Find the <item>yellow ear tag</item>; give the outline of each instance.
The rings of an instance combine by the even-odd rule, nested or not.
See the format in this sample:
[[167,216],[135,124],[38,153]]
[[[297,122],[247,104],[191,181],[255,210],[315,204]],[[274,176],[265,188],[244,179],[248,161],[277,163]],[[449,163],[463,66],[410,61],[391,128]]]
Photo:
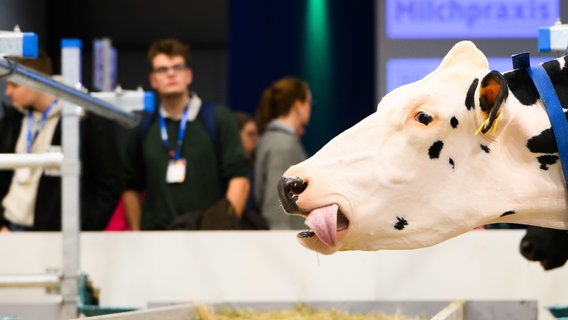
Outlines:
[[[495,133],[496,130],[500,119],[502,115],[502,110],[504,109],[500,109],[498,112],[498,114],[493,124],[492,123],[491,132],[494,133]],[[479,133],[488,121],[489,119],[488,117],[480,126],[476,131],[474,134],[474,135],[478,135]]]
[[493,123],[493,128],[492,130],[494,134],[496,130],[497,132],[497,126],[499,123],[500,118],[501,120],[501,115],[503,115],[503,108],[501,108],[500,110],[499,108],[499,113],[497,114],[497,118],[495,119],[495,123]]
[[480,126],[476,131],[474,134],[474,135],[478,135],[479,133],[488,121],[488,119],[486,119]]
[[502,107],[499,111],[497,116],[492,127],[492,133],[495,133],[500,119],[502,115],[502,109],[503,111]]

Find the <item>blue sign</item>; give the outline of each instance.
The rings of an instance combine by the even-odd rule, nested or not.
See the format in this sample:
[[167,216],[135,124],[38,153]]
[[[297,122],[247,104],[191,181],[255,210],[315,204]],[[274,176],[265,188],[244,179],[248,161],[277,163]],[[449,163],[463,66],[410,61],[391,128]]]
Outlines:
[[[386,91],[387,93],[403,85],[414,82],[421,79],[428,74],[435,70],[441,62],[443,58],[399,58],[395,59],[388,59],[386,67]],[[504,72],[513,70],[511,57],[488,57],[489,68],[503,73]],[[536,64],[555,59],[551,57],[531,57],[531,64]]]
[[552,26],[560,16],[559,0],[386,0],[386,35],[392,39],[453,38],[461,39],[484,38],[537,38],[539,27]]

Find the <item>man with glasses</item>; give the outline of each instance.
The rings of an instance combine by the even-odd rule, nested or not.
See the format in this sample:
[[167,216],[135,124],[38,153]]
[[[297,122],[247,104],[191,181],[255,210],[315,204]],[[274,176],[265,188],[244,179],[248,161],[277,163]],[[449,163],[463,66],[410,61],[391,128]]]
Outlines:
[[[212,207],[221,208],[221,218],[230,217],[236,221],[243,213],[250,186],[248,178],[248,166],[240,139],[236,122],[229,108],[214,105],[202,99],[189,89],[194,76],[189,66],[189,47],[175,39],[163,39],[153,43],[148,52],[150,67],[149,82],[160,98],[160,105],[147,125],[142,120],[140,128],[131,131],[125,154],[125,190],[123,196],[126,219],[131,230],[160,230],[171,229],[174,222],[183,217],[184,229],[227,229],[225,224],[204,226],[203,221]],[[209,132],[208,124],[203,115],[207,110],[213,110],[214,132]]]

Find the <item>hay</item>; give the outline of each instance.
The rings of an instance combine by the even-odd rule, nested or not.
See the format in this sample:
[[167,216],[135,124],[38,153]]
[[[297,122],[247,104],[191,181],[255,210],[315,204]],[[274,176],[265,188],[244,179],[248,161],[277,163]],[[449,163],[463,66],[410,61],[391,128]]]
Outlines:
[[326,310],[313,308],[304,303],[298,303],[293,310],[281,310],[262,312],[251,309],[235,308],[224,308],[216,312],[210,307],[201,303],[196,303],[196,312],[194,320],[232,320],[236,319],[259,320],[353,320],[424,320],[419,317],[410,318],[400,315],[398,311],[395,315],[387,315],[378,313],[370,314],[354,313],[350,314],[344,311],[334,310]]

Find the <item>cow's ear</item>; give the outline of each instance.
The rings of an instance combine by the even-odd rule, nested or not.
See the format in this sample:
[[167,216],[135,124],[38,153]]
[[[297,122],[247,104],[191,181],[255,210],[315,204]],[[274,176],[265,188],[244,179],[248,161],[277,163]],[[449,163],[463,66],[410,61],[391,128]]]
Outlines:
[[479,101],[481,110],[486,119],[480,128],[480,133],[486,133],[492,127],[496,128],[499,117],[502,111],[502,107],[508,96],[508,88],[507,83],[503,75],[496,71],[492,71],[486,75],[481,82],[479,93]]

